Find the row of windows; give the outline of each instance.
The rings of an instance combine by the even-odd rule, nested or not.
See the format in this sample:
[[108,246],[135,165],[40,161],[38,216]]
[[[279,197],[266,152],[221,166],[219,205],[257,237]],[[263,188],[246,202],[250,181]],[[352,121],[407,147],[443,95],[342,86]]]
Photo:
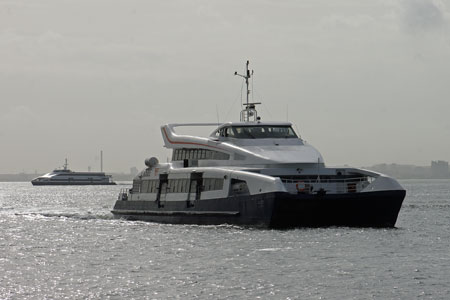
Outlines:
[[188,149],[185,148],[181,149],[175,149],[173,152],[172,160],[174,161],[178,161],[186,159],[202,160],[206,160],[210,159],[215,160],[228,160],[230,156],[229,154],[224,153],[216,151],[204,149]]
[[203,180],[203,187],[204,185],[203,191],[220,190],[224,189],[223,188],[223,184],[224,180],[219,178],[206,178],[204,179]]
[[141,181],[139,180],[133,180],[133,184],[132,189],[133,191],[138,192],[140,191]]
[[219,137],[229,137],[243,139],[249,139],[272,138],[298,138],[291,126],[283,125],[268,126],[262,125],[256,126],[240,126],[224,127],[219,130],[215,133],[215,136]]
[[[192,182],[188,179],[169,179],[167,184],[165,187],[167,193],[185,193],[189,192],[189,184],[191,184],[191,192],[195,192],[197,182],[192,180]],[[144,180],[140,183],[136,181],[133,185],[133,190],[138,191],[142,193],[157,193],[159,186],[159,180]],[[202,191],[222,190],[224,180],[219,178],[203,178],[203,187]]]
[[143,193],[155,193],[158,191],[159,185],[159,180],[143,180],[141,184],[141,187],[140,192]]

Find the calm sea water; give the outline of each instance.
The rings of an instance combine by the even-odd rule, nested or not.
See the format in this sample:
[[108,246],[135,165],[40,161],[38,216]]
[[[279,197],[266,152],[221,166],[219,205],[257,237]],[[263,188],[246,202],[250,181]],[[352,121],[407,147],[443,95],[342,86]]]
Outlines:
[[412,180],[401,182],[407,190],[407,195],[395,229],[362,229],[346,228],[300,229],[283,231],[252,229],[229,226],[198,226],[170,225],[114,220],[110,212],[120,188],[126,186],[50,187],[34,187],[29,183],[0,183],[0,299],[238,299],[450,299],[450,181]]

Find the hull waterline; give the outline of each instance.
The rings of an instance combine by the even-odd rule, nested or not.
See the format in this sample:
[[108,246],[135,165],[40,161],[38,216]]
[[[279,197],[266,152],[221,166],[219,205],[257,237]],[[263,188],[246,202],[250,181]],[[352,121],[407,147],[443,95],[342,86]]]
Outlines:
[[389,228],[394,227],[405,195],[405,190],[321,195],[312,195],[302,194],[294,195],[282,192],[278,192],[255,195],[239,196],[227,198],[204,200],[194,202],[194,206],[188,208],[187,201],[169,201],[160,203],[159,208],[157,203],[153,201],[117,201],[112,212],[116,218],[121,218],[131,220],[138,220],[162,223],[212,225],[226,224],[275,228],[318,227],[340,226],[357,227],[376,227]]

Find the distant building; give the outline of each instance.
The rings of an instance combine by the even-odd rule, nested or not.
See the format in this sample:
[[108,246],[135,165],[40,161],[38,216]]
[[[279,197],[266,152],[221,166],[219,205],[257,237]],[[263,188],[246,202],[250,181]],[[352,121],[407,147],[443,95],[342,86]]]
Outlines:
[[364,168],[385,174],[394,177],[398,179],[413,179],[426,178],[430,178],[430,167],[428,166],[403,165],[393,163],[391,164],[383,164],[379,164]]
[[443,161],[439,160],[440,161],[432,161],[431,164],[431,178],[436,179],[445,179],[450,177],[449,169],[449,165],[447,161]]
[[133,177],[137,175],[139,171],[138,170],[136,167],[131,167],[130,170],[130,175],[134,176]]

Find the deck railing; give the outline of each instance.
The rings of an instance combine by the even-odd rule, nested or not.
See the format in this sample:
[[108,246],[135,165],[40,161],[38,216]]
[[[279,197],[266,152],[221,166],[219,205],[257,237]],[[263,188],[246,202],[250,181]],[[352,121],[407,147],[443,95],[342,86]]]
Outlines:
[[128,199],[128,193],[129,189],[127,188],[122,188],[119,193],[118,198],[118,200],[127,201]]
[[363,177],[343,178],[342,179],[338,178],[322,178],[318,177],[315,179],[285,179],[283,178],[281,179],[283,183],[296,183],[300,182],[305,183],[312,183],[310,184],[317,183],[355,183],[367,181],[369,182],[373,181],[374,177],[369,177],[365,176]]
[[284,184],[289,192],[294,193],[300,193],[313,194],[321,192],[336,193],[354,193],[359,192],[363,189],[374,180],[374,177],[364,176],[362,177],[342,178],[321,178],[319,177],[315,179],[281,179]]

